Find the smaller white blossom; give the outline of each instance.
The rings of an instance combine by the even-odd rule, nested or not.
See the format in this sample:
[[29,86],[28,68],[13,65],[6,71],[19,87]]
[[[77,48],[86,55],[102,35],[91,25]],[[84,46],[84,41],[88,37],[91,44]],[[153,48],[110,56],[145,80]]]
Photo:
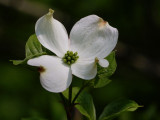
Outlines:
[[27,63],[30,65],[39,67],[40,75],[40,80],[43,87],[47,90],[51,92],[56,92],[56,93],[64,91],[68,88],[72,81],[72,74],[76,76],[85,80],[89,80],[94,78],[97,73],[97,67],[96,63],[98,62],[102,67],[108,67],[109,64],[105,57],[108,56],[115,47],[117,43],[118,35],[118,30],[110,26],[108,22],[105,21],[101,18],[95,15],[91,15],[83,18],[78,21],[73,27],[70,33],[70,39],[69,39],[65,28],[60,22],[53,18],[53,13],[54,11],[50,9],[48,14],[45,15],[38,19],[36,23],[35,30],[37,37],[39,41],[43,46],[51,51],[57,55],[57,56],[44,55],[36,58],[30,59]]

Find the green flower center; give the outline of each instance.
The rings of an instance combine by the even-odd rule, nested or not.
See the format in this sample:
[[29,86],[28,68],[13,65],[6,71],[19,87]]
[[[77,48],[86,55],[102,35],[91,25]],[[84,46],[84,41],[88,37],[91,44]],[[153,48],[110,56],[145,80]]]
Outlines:
[[69,65],[70,65],[76,62],[79,57],[77,52],[73,53],[72,51],[66,51],[68,52],[64,55],[63,60],[63,62]]

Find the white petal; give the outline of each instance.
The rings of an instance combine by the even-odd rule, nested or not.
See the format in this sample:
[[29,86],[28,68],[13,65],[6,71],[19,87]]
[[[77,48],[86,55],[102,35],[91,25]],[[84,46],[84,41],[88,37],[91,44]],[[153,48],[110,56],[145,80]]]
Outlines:
[[99,62],[98,62],[100,66],[104,67],[108,67],[109,63],[106,59],[99,59]]
[[74,52],[77,51],[81,59],[95,59],[96,57],[101,58],[103,58],[107,56],[114,48],[117,42],[118,36],[118,31],[117,29],[110,26],[107,22],[103,21],[103,19],[95,15],[91,15],[84,18],[83,18],[75,24],[71,31],[70,35],[71,43],[71,48]]
[[29,65],[34,66],[42,67],[44,69],[41,73],[40,71],[40,80],[43,87],[47,90],[51,92],[55,92],[56,93],[61,92],[67,89],[71,83],[72,79],[71,69],[68,66],[64,65],[61,59],[57,57],[53,56],[44,55],[36,58],[34,58],[29,60],[28,63]]
[[57,56],[62,57],[63,57],[66,52],[68,49],[69,45],[68,36],[65,28],[60,22],[53,18],[52,13],[49,12],[49,13],[43,16],[39,19],[38,20],[36,23],[35,30],[37,37],[41,44],[48,49],[56,54]]
[[93,79],[96,75],[97,73],[97,67],[95,63],[95,61],[79,61],[79,59],[76,63],[71,66],[72,74],[80,78],[87,80]]

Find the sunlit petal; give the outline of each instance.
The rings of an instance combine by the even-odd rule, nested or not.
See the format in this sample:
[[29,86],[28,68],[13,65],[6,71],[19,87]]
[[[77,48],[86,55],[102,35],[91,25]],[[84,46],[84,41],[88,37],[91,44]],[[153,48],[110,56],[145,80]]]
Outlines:
[[60,58],[53,56],[44,55],[36,58],[30,59],[28,62],[28,64],[32,66],[36,66],[39,67],[40,77],[41,83],[43,87],[47,90],[51,92],[57,92],[55,93],[61,92],[67,89],[71,83],[72,79],[72,76],[70,67],[64,64],[63,63]]
[[78,61],[74,64],[71,66],[72,74],[80,78],[87,80],[93,79],[96,75],[97,73],[97,67],[94,60],[92,61]]
[[76,23],[72,29],[70,34],[71,44],[71,50],[76,51],[77,51],[80,57],[80,59],[86,60],[91,59],[95,59],[96,57],[101,58],[103,58],[107,56],[114,48],[117,43],[118,35],[118,31],[117,29],[110,26],[108,22],[105,21],[101,18],[95,15],[91,15],[86,17],[85,17],[80,20]]
[[53,18],[53,10],[50,10],[48,14],[45,15],[38,19],[37,23],[36,21],[35,31],[38,39],[42,45],[56,54],[57,56],[62,57],[63,57],[63,56],[68,49],[69,45],[68,36],[65,28],[60,22]]

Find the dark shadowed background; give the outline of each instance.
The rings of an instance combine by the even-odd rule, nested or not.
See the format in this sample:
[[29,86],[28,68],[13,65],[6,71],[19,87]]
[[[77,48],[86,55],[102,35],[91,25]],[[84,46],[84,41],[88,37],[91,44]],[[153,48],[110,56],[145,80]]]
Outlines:
[[135,100],[139,104],[144,106],[143,108],[139,108],[135,113],[125,113],[114,120],[160,120],[160,48],[160,0],[76,0],[4,0],[0,0],[0,78],[0,120],[18,120],[24,117],[40,117],[52,120],[59,120],[58,116],[62,115],[60,107],[56,102],[56,95],[45,91],[40,85],[38,72],[34,71],[22,66],[15,66],[8,60],[15,59],[23,59],[25,55],[25,44],[31,34],[34,34],[34,28],[36,20],[43,15],[47,13],[49,8],[55,9],[54,17],[63,23],[69,33],[74,23],[81,18],[91,14],[95,14],[108,21],[110,25],[116,27],[119,31],[119,39],[117,47],[115,48],[116,52],[117,64],[118,64],[116,72],[111,79],[113,80],[110,84],[103,88],[91,90],[96,107],[97,115],[99,115],[105,105],[113,100],[124,97]]

